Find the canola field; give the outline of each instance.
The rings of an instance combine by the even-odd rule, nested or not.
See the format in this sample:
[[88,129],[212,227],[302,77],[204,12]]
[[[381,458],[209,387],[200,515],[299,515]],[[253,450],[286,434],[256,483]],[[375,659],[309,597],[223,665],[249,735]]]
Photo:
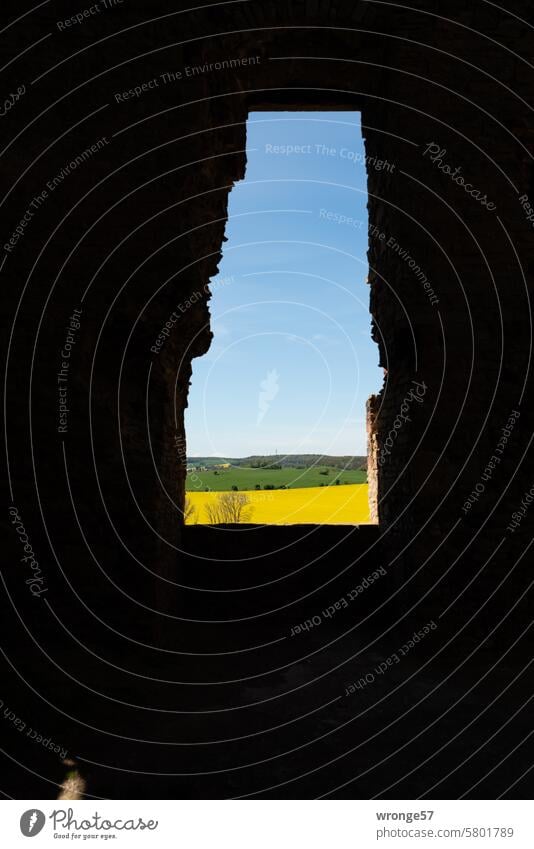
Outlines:
[[[361,524],[370,522],[367,483],[340,486],[312,487],[285,490],[240,492],[249,498],[250,523],[256,524]],[[220,493],[214,492],[188,492],[187,495],[196,512],[188,520],[188,524],[196,523],[205,524],[209,523],[205,508],[206,504],[215,501]]]

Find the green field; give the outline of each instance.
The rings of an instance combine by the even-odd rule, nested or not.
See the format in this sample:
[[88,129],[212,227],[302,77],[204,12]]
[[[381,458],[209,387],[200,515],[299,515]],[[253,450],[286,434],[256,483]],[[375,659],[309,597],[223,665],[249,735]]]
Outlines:
[[186,491],[229,491],[235,486],[240,490],[253,490],[259,488],[263,489],[267,486],[292,488],[317,487],[323,485],[338,485],[334,482],[339,478],[341,484],[359,484],[366,483],[367,477],[366,472],[362,470],[343,470],[328,466],[318,466],[310,468],[296,468],[286,467],[278,469],[239,467],[231,467],[227,469],[215,470],[211,468],[206,471],[199,470],[188,472],[186,480]]

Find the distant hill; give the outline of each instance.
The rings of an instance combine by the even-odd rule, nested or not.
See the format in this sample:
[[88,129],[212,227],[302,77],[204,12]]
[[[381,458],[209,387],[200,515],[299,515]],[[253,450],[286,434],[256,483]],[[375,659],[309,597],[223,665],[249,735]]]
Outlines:
[[188,465],[211,467],[229,462],[232,466],[256,468],[271,468],[276,467],[307,468],[317,465],[355,470],[367,467],[367,456],[338,456],[315,454],[290,454],[286,455],[253,455],[241,458],[219,457],[187,457]]

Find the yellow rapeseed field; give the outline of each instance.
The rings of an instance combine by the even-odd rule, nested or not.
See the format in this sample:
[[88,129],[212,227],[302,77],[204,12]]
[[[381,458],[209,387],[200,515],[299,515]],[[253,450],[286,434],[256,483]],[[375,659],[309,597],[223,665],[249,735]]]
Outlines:
[[[260,524],[296,524],[300,523],[321,524],[360,524],[369,522],[368,484],[299,488],[284,490],[241,492],[250,498],[250,522]],[[205,508],[206,504],[214,502],[221,493],[213,492],[188,492],[187,496],[195,509],[195,513],[187,523],[209,524]]]

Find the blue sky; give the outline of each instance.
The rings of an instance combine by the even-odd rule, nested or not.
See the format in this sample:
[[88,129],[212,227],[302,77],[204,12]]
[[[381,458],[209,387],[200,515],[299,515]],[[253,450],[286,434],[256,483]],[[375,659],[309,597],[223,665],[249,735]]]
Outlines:
[[252,112],[247,125],[247,167],[245,179],[235,186],[229,197],[229,217],[219,274],[211,280],[213,295],[210,304],[214,337],[209,353],[194,360],[186,423],[189,455],[245,456],[250,454],[295,453],[366,454],[365,399],[382,386],[382,373],[378,366],[378,349],[370,338],[369,291],[367,283],[367,212],[366,178],[359,112]]

